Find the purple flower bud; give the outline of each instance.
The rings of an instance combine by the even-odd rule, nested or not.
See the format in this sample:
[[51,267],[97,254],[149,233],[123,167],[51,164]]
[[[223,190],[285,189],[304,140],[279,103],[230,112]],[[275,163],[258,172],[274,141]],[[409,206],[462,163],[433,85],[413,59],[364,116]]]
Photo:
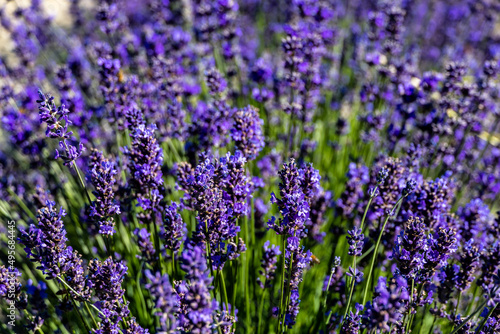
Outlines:
[[349,247],[349,249],[348,254],[352,256],[361,256],[364,243],[364,235],[361,229],[355,226],[353,229],[348,231],[348,236],[346,237],[348,241]]

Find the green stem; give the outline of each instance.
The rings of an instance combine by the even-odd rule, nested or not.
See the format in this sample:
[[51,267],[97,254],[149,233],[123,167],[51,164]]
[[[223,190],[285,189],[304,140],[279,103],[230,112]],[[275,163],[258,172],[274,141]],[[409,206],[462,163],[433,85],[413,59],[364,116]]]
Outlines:
[[292,252],[290,256],[289,277],[288,282],[285,289],[286,291],[284,295],[285,296],[284,307],[283,317],[282,321],[283,325],[282,330],[286,331],[285,321],[286,315],[286,311],[284,311],[288,309],[288,304],[290,297],[291,292],[290,285],[294,256]]
[[376,245],[372,245],[371,247],[358,258],[358,263],[360,262],[368,255],[374,250],[375,246]]
[[[411,314],[410,318],[409,329],[411,329],[413,325],[413,320],[414,322],[417,312],[418,305],[417,307],[416,305],[415,309],[415,313]],[[423,290],[424,286],[424,284],[421,284],[418,289],[417,297],[416,299],[418,304],[419,299],[420,301],[421,294]],[[414,283],[413,279],[412,281],[412,285]],[[425,317],[425,314],[424,315]]]
[[479,292],[479,286],[476,284],[474,288],[471,301],[470,301],[465,313],[465,314],[469,314],[475,302],[477,295],[478,290]]
[[92,202],[92,201],[89,194],[87,189],[80,172],[78,167],[77,166],[75,161],[73,161],[73,165],[75,169],[79,179],[81,185],[84,190],[86,197],[90,205]]
[[224,277],[223,270],[221,270],[219,271],[220,275],[220,280],[221,282],[223,295],[225,304],[226,304],[226,311],[230,312],[229,311],[229,304],[227,294],[226,286]]
[[355,285],[356,279],[355,280],[356,268],[356,256],[354,255],[353,265],[354,271],[354,275],[352,278],[352,282],[348,300],[345,312],[344,313],[343,320],[341,321],[344,321],[349,311],[350,306],[354,289],[355,289]]
[[[58,280],[62,283],[69,289],[78,296],[83,299],[83,297],[70,286],[65,282],[65,280],[58,276],[57,275]],[[101,310],[98,309],[95,305],[91,304],[90,305],[90,306],[100,313],[100,314],[104,316],[104,315]],[[91,316],[92,318],[92,313]]]
[[[455,307],[455,309],[453,315],[454,318],[457,318],[458,311],[460,302],[461,301],[462,291],[460,291],[458,295],[457,303]],[[452,330],[455,328],[455,325],[453,325]]]
[[281,322],[283,309],[284,295],[285,280],[286,268],[285,260],[286,252],[286,236],[282,235],[282,253],[283,251],[282,260],[282,273],[281,288],[280,307],[279,312],[278,323],[279,333],[281,333]]
[[380,244],[386,224],[394,211],[394,209],[398,207],[402,200],[403,200],[404,196],[401,196],[396,203],[391,211],[387,216],[383,224],[378,238],[375,247],[371,262],[370,268],[368,273],[368,277],[366,283],[364,291],[363,300],[363,306],[366,303],[368,294],[368,290],[373,272],[374,265],[378,252]]
[[422,317],[420,321],[419,328],[419,334],[421,333],[423,327],[424,321],[425,318],[428,313],[430,306],[430,304],[429,304],[425,307],[424,311],[424,315],[423,313]]
[[328,283],[326,287],[326,291],[323,303],[325,310],[326,308],[328,294],[328,290],[331,283],[332,278],[334,273],[335,273],[335,270],[332,270],[330,275],[329,278]]
[[79,309],[76,304],[72,296],[70,296],[71,301],[75,310],[84,326],[89,333],[91,332],[91,330],[81,314]]
[[364,223],[369,209],[373,199],[376,197],[376,193],[378,189],[379,185],[377,185],[374,189],[372,193],[371,195],[370,193],[370,197],[364,212],[362,220],[360,226],[361,231],[363,231]]
[[[92,201],[89,194],[78,167],[76,164],[75,159],[74,161],[73,159],[72,164],[76,172],[79,179],[81,185],[84,190],[85,193],[88,201],[88,205],[92,203]],[[65,139],[63,141],[66,151],[70,152],[69,151],[69,148]]]
[[171,250],[171,264],[172,270],[171,274],[172,278],[175,278],[176,271],[175,258],[175,254],[173,250]]
[[433,329],[434,329],[437,318],[437,317],[435,314],[434,317],[431,327],[431,330],[430,328],[429,332],[431,334],[433,333]]
[[405,324],[406,326],[405,333],[408,333],[409,330],[411,325],[412,311],[414,299],[414,280],[412,277],[411,284],[411,290],[409,306],[408,311],[408,320],[406,324]]
[[451,332],[451,334],[455,334],[459,332],[462,327],[469,321],[478,313],[484,308],[488,301],[488,299],[486,299],[472,314],[468,317],[456,328]]
[[492,307],[483,321],[481,325],[477,330],[477,333],[481,333],[482,330],[490,316],[493,314],[494,310],[498,307],[499,303],[496,303],[494,307]]
[[13,196],[18,204],[25,212],[29,217],[35,221],[37,220],[36,216],[32,213],[23,201],[19,198],[17,194],[10,189],[10,187],[7,187],[7,190],[11,196]]
[[212,264],[212,260],[210,254],[210,242],[208,239],[208,223],[209,222],[205,221],[205,225],[207,238],[206,243],[206,254],[209,264],[211,275],[213,278],[214,276],[213,268]]
[[462,291],[460,291],[458,295],[457,303],[455,309],[454,314],[455,318],[457,316],[460,304],[462,295]]
[[92,320],[95,327],[98,328],[98,325],[93,315],[90,310],[87,302],[84,302],[84,305],[86,309]]
[[261,298],[259,306],[259,313],[258,328],[257,330],[258,334],[262,333],[261,332],[261,322],[263,316],[264,304],[265,299],[264,299],[266,291],[267,280],[268,279],[264,280],[264,288],[262,292]]
[[[363,231],[364,223],[366,219],[367,213],[373,200],[373,198],[375,198],[378,188],[379,185],[377,184],[370,196],[369,200],[365,208],[362,220],[360,226],[361,233],[363,233]],[[353,293],[355,288],[355,284],[356,280],[355,277],[352,277],[352,282],[346,309],[344,313],[343,320],[344,321],[349,311]],[[356,272],[356,255],[353,256],[352,267],[355,274]]]
[[154,211],[152,212],[153,216],[153,222],[151,225],[151,227],[153,231],[154,243],[155,251],[158,255],[158,264],[157,266],[161,274],[163,274],[163,269],[161,251],[161,247],[156,225],[156,215]]

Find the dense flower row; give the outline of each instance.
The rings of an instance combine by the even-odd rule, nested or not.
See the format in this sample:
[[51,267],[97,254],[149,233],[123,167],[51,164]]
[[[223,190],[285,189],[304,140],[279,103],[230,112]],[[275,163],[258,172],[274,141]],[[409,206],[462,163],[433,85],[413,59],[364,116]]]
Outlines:
[[[494,1],[442,1],[330,0],[256,1],[239,0],[147,1],[99,0],[91,4],[70,0],[67,14],[56,13],[45,1],[34,0],[24,7],[10,1],[0,11],[0,26],[11,43],[0,49],[0,214],[2,222],[15,221],[18,232],[14,258],[9,244],[7,224],[0,224],[0,332],[12,333],[280,333],[500,333],[500,211],[500,59],[500,6]],[[17,306],[12,320],[9,306]]]

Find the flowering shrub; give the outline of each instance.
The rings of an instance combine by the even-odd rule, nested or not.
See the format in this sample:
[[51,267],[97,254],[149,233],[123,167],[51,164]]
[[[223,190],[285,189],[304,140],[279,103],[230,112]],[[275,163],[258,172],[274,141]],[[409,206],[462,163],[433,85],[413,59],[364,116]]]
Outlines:
[[56,5],[34,0],[25,6],[8,1],[0,12],[0,25],[9,41],[0,50],[0,231],[0,320],[2,333],[338,333],[500,333],[500,133],[500,8],[495,1],[441,0],[400,1],[318,0],[267,1],[221,0],[71,1],[58,15],[67,21],[54,21]]

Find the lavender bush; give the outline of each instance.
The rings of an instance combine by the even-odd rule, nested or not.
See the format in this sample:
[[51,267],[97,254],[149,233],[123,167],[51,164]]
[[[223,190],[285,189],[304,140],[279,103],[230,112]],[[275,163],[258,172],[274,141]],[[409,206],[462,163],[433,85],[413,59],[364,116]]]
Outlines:
[[407,333],[500,334],[500,6],[497,1],[305,0],[280,1],[240,0],[112,0],[52,2],[35,0],[25,5],[6,0],[0,10],[0,26],[6,41],[0,48],[0,260],[0,333],[93,333],[97,334],[190,333],[341,333],[350,334]]

